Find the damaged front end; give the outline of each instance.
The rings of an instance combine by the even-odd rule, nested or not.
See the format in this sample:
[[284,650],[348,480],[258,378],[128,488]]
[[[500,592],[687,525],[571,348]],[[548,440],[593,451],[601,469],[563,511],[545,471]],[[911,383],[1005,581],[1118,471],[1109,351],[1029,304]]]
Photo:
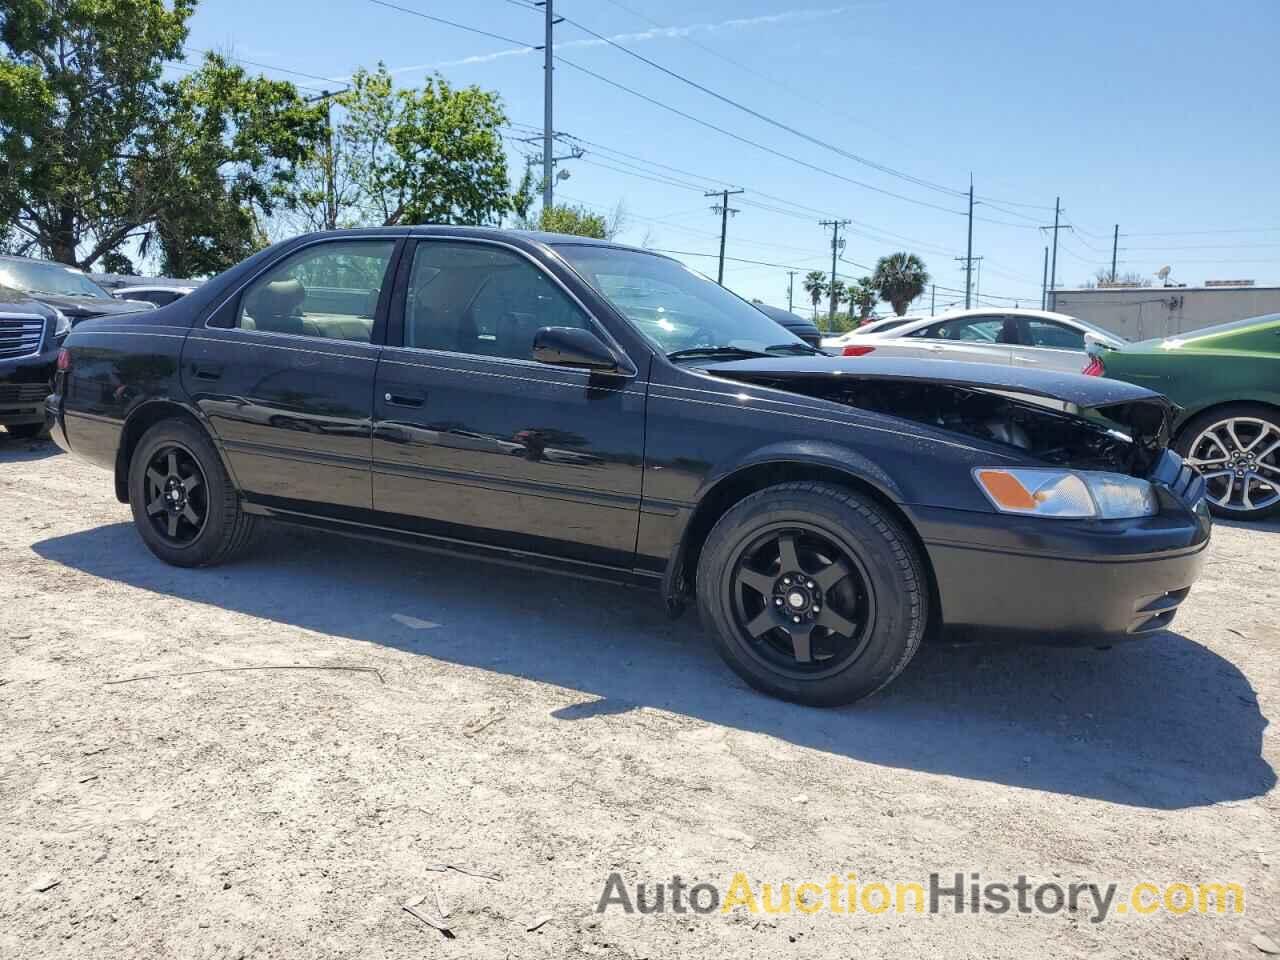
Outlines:
[[978,364],[946,364],[944,372],[939,361],[885,361],[876,365],[784,369],[767,361],[721,364],[708,371],[716,376],[843,404],[853,408],[888,415],[1015,448],[1047,464],[1083,470],[1104,470],[1145,478],[1155,469],[1169,443],[1169,431],[1176,409],[1166,398],[1140,387],[1084,377],[1021,371]]

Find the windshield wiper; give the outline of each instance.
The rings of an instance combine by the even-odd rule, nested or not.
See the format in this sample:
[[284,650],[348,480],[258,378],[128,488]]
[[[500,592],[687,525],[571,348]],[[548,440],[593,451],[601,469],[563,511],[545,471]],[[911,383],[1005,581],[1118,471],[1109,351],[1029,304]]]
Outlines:
[[777,351],[800,352],[806,355],[826,355],[824,351],[805,343],[788,343],[784,344],[773,345],[766,348],[769,351]]
[[702,346],[678,350],[667,354],[667,360],[675,360],[695,358],[733,357],[740,358],[765,358],[771,355],[760,351],[730,346]]

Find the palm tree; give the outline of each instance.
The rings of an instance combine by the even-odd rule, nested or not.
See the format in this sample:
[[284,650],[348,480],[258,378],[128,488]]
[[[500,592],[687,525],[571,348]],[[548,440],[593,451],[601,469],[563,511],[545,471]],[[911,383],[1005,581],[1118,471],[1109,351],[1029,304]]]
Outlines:
[[878,298],[878,294],[871,277],[865,276],[858,280],[850,287],[849,294],[850,309],[856,308],[858,312],[857,326],[866,323]]
[[903,251],[879,258],[871,281],[881,299],[890,303],[898,316],[904,316],[910,302],[922,294],[930,279],[924,264],[918,256]]
[[813,270],[806,275],[803,281],[803,288],[810,297],[813,307],[815,322],[817,318],[818,304],[827,292],[827,285],[825,271]]

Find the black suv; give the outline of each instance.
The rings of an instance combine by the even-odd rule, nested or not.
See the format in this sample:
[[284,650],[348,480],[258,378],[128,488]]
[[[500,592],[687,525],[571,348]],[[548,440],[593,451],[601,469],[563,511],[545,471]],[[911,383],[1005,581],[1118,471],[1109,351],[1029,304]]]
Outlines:
[[20,438],[34,438],[45,431],[45,400],[51,391],[57,353],[71,327],[68,319],[58,311],[16,290],[0,287],[0,423],[10,435]]
[[1167,625],[1198,574],[1210,528],[1201,478],[1166,447],[1171,405],[1144,387],[1081,376],[932,360],[828,357],[731,293],[660,254],[574,237],[458,227],[404,227],[308,235],[270,247],[158,312],[82,322],[67,339],[49,406],[57,443],[113,471],[116,496],[130,504],[141,538],[158,557],[183,567],[219,563],[242,549],[263,517],[659,588],[673,612],[694,597],[725,658],[747,681],[782,697],[822,704],[846,702],[876,691],[903,669],[932,624],[1087,640],[1149,634]]
[[81,320],[100,316],[117,315],[157,309],[155,304],[140,300],[123,300],[115,298],[82,271],[61,263],[16,256],[0,256],[0,285],[20,291],[62,312],[73,326]]

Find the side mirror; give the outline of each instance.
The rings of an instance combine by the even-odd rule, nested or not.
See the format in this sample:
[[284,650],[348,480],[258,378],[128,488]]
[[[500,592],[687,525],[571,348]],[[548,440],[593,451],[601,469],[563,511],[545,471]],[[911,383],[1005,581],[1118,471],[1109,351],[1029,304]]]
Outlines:
[[570,327],[543,327],[535,334],[532,353],[533,359],[539,362],[556,365],[583,368],[599,372],[617,372],[619,368],[618,358],[610,348],[593,333],[585,329]]

